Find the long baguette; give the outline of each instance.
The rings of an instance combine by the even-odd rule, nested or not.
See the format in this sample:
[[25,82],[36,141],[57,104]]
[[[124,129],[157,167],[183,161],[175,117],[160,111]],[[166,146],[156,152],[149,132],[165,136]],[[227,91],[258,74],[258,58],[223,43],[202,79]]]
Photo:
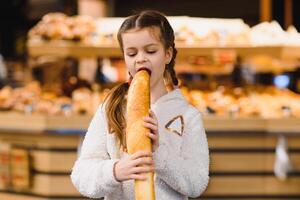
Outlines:
[[[152,147],[150,138],[145,135],[150,130],[143,126],[143,118],[149,114],[150,102],[150,77],[149,73],[145,70],[140,70],[134,77],[132,81],[128,92],[127,103],[127,119],[126,138],[126,142],[128,153],[132,154],[140,150],[152,152]],[[153,173],[146,173],[147,180],[143,181],[135,180],[135,200],[155,200],[154,181]]]

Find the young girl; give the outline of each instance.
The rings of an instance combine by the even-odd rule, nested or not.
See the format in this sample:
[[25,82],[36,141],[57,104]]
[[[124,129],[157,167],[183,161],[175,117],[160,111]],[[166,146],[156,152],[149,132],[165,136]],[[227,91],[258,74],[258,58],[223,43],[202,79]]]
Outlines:
[[[165,16],[155,11],[145,11],[135,15],[131,16],[124,21],[118,32],[118,38],[131,79],[140,68],[146,68],[151,71],[150,85],[151,93],[151,109],[148,116],[144,118],[144,124],[150,131],[147,135],[151,138],[153,146],[153,152],[146,152],[140,151],[132,155],[126,154],[125,132],[126,122],[126,99],[129,83],[124,83],[112,89],[106,100],[100,106],[90,124],[83,143],[80,155],[73,168],[71,178],[74,185],[83,195],[94,198],[105,197],[104,200],[134,200],[134,179],[145,180],[143,173],[154,171],[156,200],[186,200],[190,197],[198,197],[205,190],[209,179],[208,175],[209,163],[208,147],[205,133],[202,122],[201,115],[197,109],[189,105],[177,87],[178,83],[174,69],[176,53],[173,30]],[[168,91],[167,86],[174,89]]]

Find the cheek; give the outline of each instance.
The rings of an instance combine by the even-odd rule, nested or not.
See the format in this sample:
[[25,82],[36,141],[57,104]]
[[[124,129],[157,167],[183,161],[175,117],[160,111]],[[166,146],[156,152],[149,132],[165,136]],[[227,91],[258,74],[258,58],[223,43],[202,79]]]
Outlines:
[[157,77],[158,75],[159,77],[163,76],[164,71],[166,66],[165,67],[165,63],[163,59],[162,58],[158,60],[156,60],[155,65],[156,66],[153,66]]
[[134,71],[134,66],[132,60],[132,59],[125,58],[125,64],[127,68],[127,69],[131,75],[135,75],[133,74],[135,70]]
[[164,70],[163,66],[158,66],[154,71],[155,77],[161,78],[163,76]]
[[164,70],[164,66],[158,66],[154,67],[154,68],[152,72],[153,73],[152,75],[154,76],[151,76],[151,80],[152,82],[156,82],[158,80],[163,78]]

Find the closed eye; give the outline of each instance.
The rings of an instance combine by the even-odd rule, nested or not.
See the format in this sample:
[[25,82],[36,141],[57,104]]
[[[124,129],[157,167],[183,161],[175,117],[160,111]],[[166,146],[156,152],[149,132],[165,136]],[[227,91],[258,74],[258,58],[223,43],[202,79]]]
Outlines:
[[148,54],[152,54],[156,53],[156,51],[147,51]]
[[135,53],[127,53],[126,55],[130,57],[133,57],[137,54]]

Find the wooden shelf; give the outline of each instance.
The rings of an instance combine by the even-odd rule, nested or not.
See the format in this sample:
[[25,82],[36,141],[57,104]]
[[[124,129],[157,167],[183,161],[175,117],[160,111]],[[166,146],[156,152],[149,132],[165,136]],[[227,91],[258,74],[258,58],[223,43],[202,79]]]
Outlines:
[[205,129],[209,131],[217,131],[215,132],[222,131],[250,131],[257,132],[262,131],[266,131],[266,121],[263,119],[255,117],[234,118],[230,117],[222,116],[204,116],[203,118]]
[[74,133],[81,131],[85,131],[88,127],[89,123],[91,119],[91,116],[86,116],[76,115],[68,117],[64,116],[47,116],[40,114],[24,114],[16,112],[0,112],[0,129],[3,133],[3,131],[23,132],[27,132],[31,134],[38,134],[42,133],[46,131],[64,131],[68,132],[74,131]]
[[255,117],[239,117],[217,116],[204,116],[203,118],[205,129],[208,131],[214,131],[219,132],[226,131],[239,131],[244,132],[242,131],[250,132],[248,131],[257,132],[266,132],[274,134],[288,133],[293,134],[300,134],[300,118],[290,118],[270,119],[266,119]]
[[[65,57],[67,56],[82,57],[121,57],[122,53],[117,45],[103,45],[99,46],[95,45],[88,45],[80,43],[61,41],[37,42],[29,41],[27,44],[29,55],[34,57],[36,56],[49,55]],[[238,47],[209,47],[189,46],[177,45],[178,57],[197,56],[201,55],[203,56],[217,54],[224,52],[229,52],[231,51],[235,53],[239,56],[244,57],[254,55],[268,55],[279,58],[300,58],[300,46],[276,46]]]
[[201,66],[197,65],[181,64],[178,63],[176,66],[176,71],[178,74],[183,73],[200,73],[208,75],[226,75],[231,74],[233,70],[233,66],[229,65],[224,65],[220,66],[214,65],[209,65]]
[[227,52],[231,51],[235,53],[239,56],[242,57],[246,57],[256,55],[267,55],[279,58],[300,58],[300,47],[284,46],[266,46],[248,47],[250,46],[244,47],[191,47],[187,47],[179,46],[178,49],[178,53],[181,57],[182,56],[205,55],[209,55],[220,54],[223,52]]
[[116,45],[105,45],[99,46],[87,45],[80,43],[71,42],[59,41],[54,41],[52,42],[37,42],[39,43],[33,42],[28,42],[27,45],[29,56],[34,56],[32,57],[38,56],[49,55],[63,57],[71,56],[78,57],[110,57],[114,56],[118,57],[122,56],[121,52],[119,49]]
[[[76,115],[67,117],[65,116],[47,116],[39,114],[24,114],[13,112],[0,112],[0,131],[26,132],[35,133],[49,132],[68,133],[75,134],[79,132],[83,132],[87,129],[91,119],[91,116],[83,115]],[[293,133],[297,134],[300,133],[300,118],[272,119],[265,119],[254,117],[250,117],[236,118],[225,116],[204,116],[203,118],[205,129],[208,131],[239,131],[254,132],[258,131],[274,133],[274,134],[281,133]]]

